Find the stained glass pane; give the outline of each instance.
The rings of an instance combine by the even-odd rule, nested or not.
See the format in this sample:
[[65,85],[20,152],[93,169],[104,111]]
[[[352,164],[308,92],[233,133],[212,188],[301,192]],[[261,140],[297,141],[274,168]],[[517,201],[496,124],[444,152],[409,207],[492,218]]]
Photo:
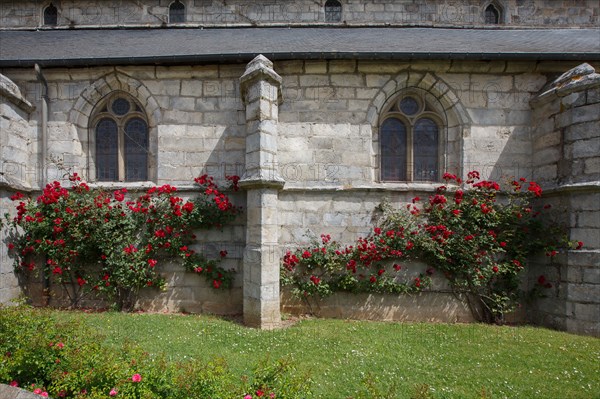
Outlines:
[[96,172],[97,180],[102,181],[118,181],[118,131],[116,122],[111,119],[105,118],[99,121],[96,126]]
[[44,9],[44,25],[53,26],[57,25],[58,17],[58,12],[56,7],[51,3],[49,6]]
[[407,140],[406,126],[399,120],[395,118],[388,118],[383,123],[380,130],[381,132],[381,178],[385,181],[399,181],[406,180],[407,146]]
[[148,128],[146,122],[140,118],[133,118],[125,124],[125,136],[124,140],[125,148],[125,177],[126,181],[141,181],[149,179],[147,171],[148,165]]
[[485,10],[485,23],[488,24],[498,24],[499,22],[499,13],[493,5],[489,5]]
[[426,118],[421,118],[415,123],[414,130],[414,181],[436,181],[438,178],[438,154],[439,132],[438,126],[432,119]]
[[185,22],[185,7],[181,2],[177,1],[173,3],[172,3],[170,7],[169,8],[169,22],[172,23],[180,23]]
[[411,116],[416,114],[419,110],[419,104],[416,100],[411,97],[404,97],[400,102],[399,106],[401,111],[406,115],[407,115]]
[[130,103],[125,99],[123,98],[119,98],[114,101],[113,100],[112,106],[111,108],[115,115],[122,116],[128,113],[130,109]]
[[337,22],[341,21],[342,15],[342,6],[338,1],[334,0],[328,0],[325,5],[325,22]]

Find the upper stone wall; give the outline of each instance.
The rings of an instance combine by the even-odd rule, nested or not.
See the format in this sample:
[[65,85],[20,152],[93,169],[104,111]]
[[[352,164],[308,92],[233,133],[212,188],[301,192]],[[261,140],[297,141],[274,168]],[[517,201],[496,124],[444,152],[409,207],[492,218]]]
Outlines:
[[[491,2],[500,12],[500,25],[485,25],[490,27],[503,26],[526,27],[596,27],[599,23],[600,6],[596,0],[433,0],[418,2],[410,0],[342,0],[341,22],[325,22],[324,1],[304,0],[293,1],[279,0],[270,0],[259,2],[251,2],[244,0],[181,0],[185,7],[185,23],[169,24],[169,6],[172,0],[147,0],[143,1],[125,0],[58,0],[53,2],[58,12],[58,28],[101,26],[147,26],[158,27],[168,25],[213,26],[320,25],[324,24],[343,25],[459,26],[463,27],[484,26],[484,11]],[[0,0],[0,28],[35,28],[43,26],[43,9],[49,2]]]

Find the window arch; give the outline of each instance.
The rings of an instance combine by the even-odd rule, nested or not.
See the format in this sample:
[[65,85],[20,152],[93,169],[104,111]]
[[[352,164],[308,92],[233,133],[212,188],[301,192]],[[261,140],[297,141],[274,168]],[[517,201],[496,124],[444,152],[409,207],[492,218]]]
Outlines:
[[327,0],[325,4],[325,22],[340,22],[342,18],[342,6],[340,2],[336,0]]
[[95,146],[95,173],[97,181],[148,181],[149,149],[149,130],[147,118],[140,104],[129,95],[123,92],[115,92],[101,100],[91,120],[91,127],[93,131]]
[[58,11],[56,7],[51,3],[44,9],[43,14],[43,25],[48,26],[56,26],[58,22]]
[[484,13],[484,23],[487,24],[499,24],[501,20],[501,8],[495,4],[491,3],[485,8]]
[[381,181],[438,181],[443,154],[441,150],[442,146],[443,120],[430,103],[417,91],[409,91],[392,101],[382,115],[379,129],[380,143],[380,153]]
[[185,22],[185,5],[178,0],[175,0],[169,7],[169,22],[172,23],[181,23]]

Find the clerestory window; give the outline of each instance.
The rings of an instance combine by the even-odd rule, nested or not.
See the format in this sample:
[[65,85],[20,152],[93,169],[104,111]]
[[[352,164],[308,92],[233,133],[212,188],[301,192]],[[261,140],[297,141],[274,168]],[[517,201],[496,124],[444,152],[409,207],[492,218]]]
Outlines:
[[181,23],[185,22],[185,5],[178,0],[174,2],[169,6],[169,22],[172,23]]
[[325,4],[325,22],[340,22],[342,18],[342,7],[340,2],[336,0],[327,0]]
[[382,115],[379,130],[380,141],[381,173],[381,181],[438,181],[441,161],[441,144],[442,120],[434,110],[423,98],[415,93],[408,93],[395,100]]
[[58,11],[56,7],[51,3],[44,9],[43,14],[43,25],[46,26],[56,26],[58,22]]
[[493,4],[489,4],[485,9],[484,14],[484,18],[485,24],[499,24],[500,22],[500,10]]
[[110,95],[99,104],[92,120],[92,125],[95,142],[95,163],[96,181],[148,181],[149,133],[147,118],[140,104],[130,96],[124,93],[118,92]]

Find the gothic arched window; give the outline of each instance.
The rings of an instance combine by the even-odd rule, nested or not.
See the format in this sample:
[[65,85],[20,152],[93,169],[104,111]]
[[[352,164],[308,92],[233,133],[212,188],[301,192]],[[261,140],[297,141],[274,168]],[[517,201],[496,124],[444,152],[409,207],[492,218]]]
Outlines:
[[493,4],[489,4],[485,9],[484,14],[484,18],[485,24],[499,24],[500,22],[501,11]]
[[149,130],[146,116],[139,103],[130,96],[121,92],[117,92],[110,95],[99,104],[98,109],[92,120],[92,125],[95,142],[95,163],[96,181],[143,181],[148,180]]
[[325,22],[340,22],[342,18],[342,7],[340,2],[336,0],[327,0],[325,4]]
[[51,3],[44,9],[43,14],[43,25],[48,26],[56,26],[58,22],[58,11],[56,7]]
[[380,140],[381,168],[381,181],[437,181],[439,177],[440,159],[441,154],[440,147],[442,131],[442,120],[434,110],[423,98],[415,93],[410,92],[395,100],[382,115],[379,131]]
[[183,4],[178,0],[174,1],[169,7],[169,23],[181,23],[185,22],[185,5]]

